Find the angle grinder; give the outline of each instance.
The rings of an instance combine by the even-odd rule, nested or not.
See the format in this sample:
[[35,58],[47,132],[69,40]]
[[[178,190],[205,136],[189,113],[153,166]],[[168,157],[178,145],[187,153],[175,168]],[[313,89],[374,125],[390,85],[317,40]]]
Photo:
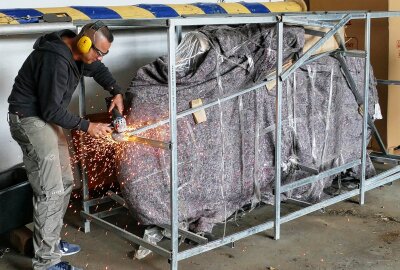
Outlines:
[[[112,108],[112,120],[111,125],[114,129],[114,131],[112,135],[112,138],[117,141],[121,141],[124,135],[123,134],[127,129],[126,119],[123,116],[119,111],[117,107]],[[112,101],[112,97],[107,97],[108,98],[105,98],[108,109],[110,106]]]

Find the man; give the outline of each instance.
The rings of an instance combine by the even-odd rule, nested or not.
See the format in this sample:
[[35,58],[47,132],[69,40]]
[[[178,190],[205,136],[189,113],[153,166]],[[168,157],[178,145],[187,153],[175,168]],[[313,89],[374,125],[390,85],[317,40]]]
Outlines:
[[45,35],[39,38],[34,45],[34,50],[28,57],[22,66],[17,76],[9,100],[9,123],[12,136],[19,144],[23,152],[23,159],[34,194],[33,200],[34,208],[34,249],[35,253],[32,264],[34,270],[79,269],[61,261],[61,256],[70,255],[76,253],[80,250],[79,246],[60,240],[60,233],[73,185],[73,179],[66,140],[62,129],[75,129],[83,131],[97,138],[105,136],[112,131],[108,124],[100,123],[92,123],[69,112],[67,107],[76,88],[82,76],[89,76],[114,96],[109,111],[116,107],[122,114],[123,108],[123,99],[120,88],[107,68],[101,62],[102,58],[108,53],[113,40],[113,36],[106,25],[99,21],[84,26],[79,35],[69,30],[64,30]]

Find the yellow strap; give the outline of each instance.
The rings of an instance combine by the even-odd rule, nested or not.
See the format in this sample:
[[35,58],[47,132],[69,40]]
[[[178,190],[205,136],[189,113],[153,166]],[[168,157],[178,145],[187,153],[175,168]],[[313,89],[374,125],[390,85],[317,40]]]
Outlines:
[[73,21],[76,20],[89,20],[90,18],[86,15],[80,11],[70,7],[56,7],[54,8],[34,8],[37,10],[43,13],[66,13],[71,17]]

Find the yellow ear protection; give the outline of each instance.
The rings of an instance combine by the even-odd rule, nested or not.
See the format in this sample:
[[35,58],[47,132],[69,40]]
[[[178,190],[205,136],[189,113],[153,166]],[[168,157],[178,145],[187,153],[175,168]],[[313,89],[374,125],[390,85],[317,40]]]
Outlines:
[[102,21],[96,21],[90,28],[84,31],[83,35],[79,39],[77,43],[77,47],[80,52],[84,54],[87,54],[90,50],[94,42],[95,35],[98,30],[106,26]]

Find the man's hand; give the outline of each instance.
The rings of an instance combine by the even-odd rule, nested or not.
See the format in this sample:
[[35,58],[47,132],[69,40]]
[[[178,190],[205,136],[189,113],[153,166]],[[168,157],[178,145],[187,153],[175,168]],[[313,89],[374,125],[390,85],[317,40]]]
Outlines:
[[107,136],[108,134],[112,132],[112,128],[108,125],[110,124],[102,123],[94,123],[90,122],[89,124],[88,133],[93,137],[99,138]]
[[114,96],[111,102],[108,112],[110,113],[114,107],[118,107],[117,108],[121,115],[123,114],[124,107],[123,98],[122,94],[118,94]]

